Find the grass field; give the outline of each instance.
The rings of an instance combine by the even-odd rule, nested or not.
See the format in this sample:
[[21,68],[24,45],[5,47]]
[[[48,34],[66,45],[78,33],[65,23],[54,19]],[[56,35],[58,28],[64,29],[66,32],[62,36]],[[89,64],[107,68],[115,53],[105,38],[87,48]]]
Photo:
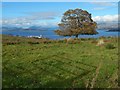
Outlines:
[[[73,41],[75,42],[67,44],[64,40],[57,40],[37,39],[21,37],[3,36],[2,53],[2,62],[3,78],[2,82],[3,84],[3,88],[42,88],[46,87],[53,88],[102,88],[117,88],[118,86],[118,74],[117,76],[118,68],[118,42],[117,38],[111,37],[113,38],[104,38],[104,40],[109,41],[104,45],[100,46],[96,46],[96,44],[99,39],[78,39]],[[108,43],[114,46],[114,48],[107,48]]]

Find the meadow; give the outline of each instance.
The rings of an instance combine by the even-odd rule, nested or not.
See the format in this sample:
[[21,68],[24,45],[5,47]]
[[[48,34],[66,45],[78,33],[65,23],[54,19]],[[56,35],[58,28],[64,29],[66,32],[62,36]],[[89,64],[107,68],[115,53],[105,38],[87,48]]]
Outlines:
[[53,88],[118,88],[118,38],[116,37],[101,37],[104,39],[105,43],[104,45],[98,46],[96,45],[100,38],[83,38],[75,39],[72,41],[66,44],[66,40],[58,40],[40,39],[21,37],[17,37],[13,36],[3,35],[2,38],[2,72],[3,76],[2,80],[3,88],[46,88],[44,87]]

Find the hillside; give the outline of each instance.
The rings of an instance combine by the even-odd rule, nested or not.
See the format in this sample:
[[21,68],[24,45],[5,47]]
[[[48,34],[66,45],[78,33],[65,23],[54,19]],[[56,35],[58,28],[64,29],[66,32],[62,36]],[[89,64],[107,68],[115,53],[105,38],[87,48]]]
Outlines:
[[3,77],[2,81],[3,85],[3,88],[43,88],[47,87],[52,88],[60,87],[65,88],[93,88],[91,87],[98,88],[118,88],[118,74],[117,76],[118,68],[118,43],[117,38],[113,37],[112,38],[108,37],[104,38],[105,44],[101,46],[96,46],[96,45],[99,40],[99,39],[86,38],[86,39],[83,38],[79,39],[75,39],[67,44],[65,40],[58,40],[38,39],[21,37],[5,36],[4,34],[2,44],[3,42],[2,53],[3,64],[2,69]]

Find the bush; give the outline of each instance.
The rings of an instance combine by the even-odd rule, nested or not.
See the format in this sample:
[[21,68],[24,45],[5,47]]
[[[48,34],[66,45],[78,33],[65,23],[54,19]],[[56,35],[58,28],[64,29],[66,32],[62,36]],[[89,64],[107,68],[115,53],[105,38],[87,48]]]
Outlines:
[[72,38],[68,38],[67,41],[68,44],[74,44],[74,39]]
[[66,41],[62,40],[57,40],[57,43],[64,43]]
[[105,36],[101,36],[101,37],[98,38],[100,39],[105,39],[106,37]]
[[39,44],[39,42],[31,41],[29,41],[28,44]]
[[20,42],[16,41],[7,41],[5,42],[4,43],[4,44],[11,45],[20,44]]
[[96,40],[92,40],[91,43],[96,44],[99,42]]
[[81,38],[81,41],[87,41],[87,39],[85,38]]
[[107,43],[106,47],[105,45],[106,49],[114,49],[116,47],[114,45],[109,43],[108,45]]

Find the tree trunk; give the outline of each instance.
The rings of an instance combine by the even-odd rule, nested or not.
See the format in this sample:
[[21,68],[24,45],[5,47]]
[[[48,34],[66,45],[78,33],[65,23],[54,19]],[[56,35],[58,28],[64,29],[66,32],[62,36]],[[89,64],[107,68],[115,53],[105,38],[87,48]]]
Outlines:
[[78,34],[77,33],[76,38],[78,38]]

